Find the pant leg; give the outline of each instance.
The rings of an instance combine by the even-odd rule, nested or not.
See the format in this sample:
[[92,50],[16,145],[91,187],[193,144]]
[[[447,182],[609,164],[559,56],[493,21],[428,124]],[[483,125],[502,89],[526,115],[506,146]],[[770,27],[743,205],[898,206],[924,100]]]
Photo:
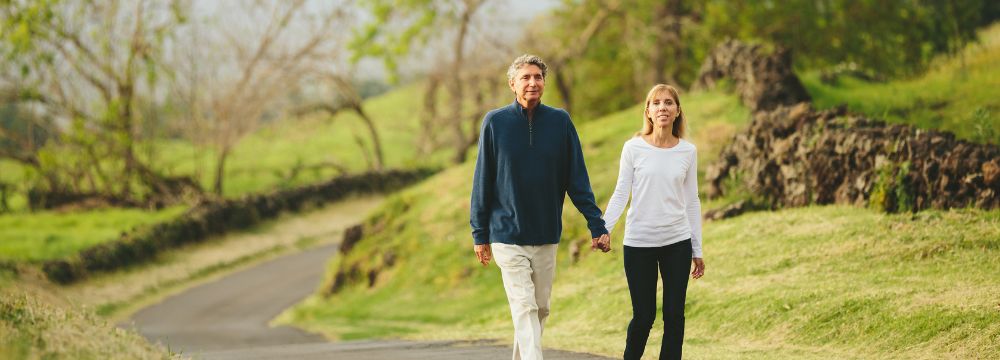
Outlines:
[[628,326],[624,360],[641,359],[648,339],[649,333],[656,316],[656,299],[657,275],[656,248],[644,248],[623,246],[624,265],[633,311],[633,317]]
[[495,261],[501,270],[502,277],[511,312],[515,335],[512,359],[517,360],[541,360],[541,326],[538,316],[538,307],[535,297],[535,287],[532,279],[533,273],[529,251],[521,246],[495,243],[491,245]]
[[532,272],[532,279],[535,289],[535,297],[538,308],[538,317],[541,330],[544,333],[544,325],[546,320],[550,313],[551,297],[551,292],[554,280],[556,264],[556,259],[558,244],[550,244],[533,247],[529,247],[536,251],[531,258]]
[[663,279],[663,314],[664,330],[659,359],[681,359],[685,324],[684,312],[687,286],[692,262],[692,254],[691,241],[687,240],[664,247],[660,253],[659,264],[661,275]]

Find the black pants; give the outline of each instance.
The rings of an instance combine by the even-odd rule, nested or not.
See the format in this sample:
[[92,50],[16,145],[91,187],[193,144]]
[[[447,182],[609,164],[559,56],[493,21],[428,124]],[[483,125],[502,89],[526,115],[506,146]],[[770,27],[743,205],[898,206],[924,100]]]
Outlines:
[[641,359],[653,323],[656,317],[656,303],[657,275],[658,271],[664,282],[663,305],[663,314],[664,330],[659,359],[681,359],[685,321],[684,312],[688,279],[692,261],[692,249],[690,239],[681,242],[661,247],[647,248],[624,246],[624,264],[633,310],[633,317],[628,328],[624,360]]

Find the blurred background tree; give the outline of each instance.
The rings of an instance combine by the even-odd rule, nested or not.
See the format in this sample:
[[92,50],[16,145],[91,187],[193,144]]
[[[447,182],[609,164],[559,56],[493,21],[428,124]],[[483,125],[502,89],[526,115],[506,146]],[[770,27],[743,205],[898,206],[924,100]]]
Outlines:
[[[184,188],[199,190],[191,181],[169,178],[158,172],[140,152],[140,140],[145,136],[155,136],[158,86],[162,78],[170,76],[170,69],[163,65],[164,45],[174,29],[185,22],[184,2],[54,1],[4,1],[0,11],[0,56],[4,61],[0,81],[10,95],[5,98],[17,105],[24,123],[5,127],[4,142],[24,144],[18,152],[4,152],[0,155],[34,168],[36,176],[29,190],[32,207],[46,207],[79,197],[99,197],[116,204],[131,205],[170,202]],[[50,136],[39,140],[32,133],[36,127],[45,129]]]

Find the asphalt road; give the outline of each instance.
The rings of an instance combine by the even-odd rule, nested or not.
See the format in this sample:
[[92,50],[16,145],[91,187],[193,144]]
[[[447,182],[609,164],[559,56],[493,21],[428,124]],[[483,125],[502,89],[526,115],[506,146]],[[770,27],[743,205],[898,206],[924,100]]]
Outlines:
[[[511,347],[491,345],[485,342],[462,342],[366,341],[328,342],[321,336],[290,327],[271,327],[267,324],[281,312],[315,291],[321,280],[327,260],[336,253],[336,245],[328,245],[300,253],[284,256],[196,287],[166,299],[160,303],[141,310],[132,316],[133,325],[142,335],[155,342],[161,342],[172,351],[197,359],[345,359],[357,360],[378,359],[441,359],[445,360],[486,359],[505,359],[511,356]],[[607,359],[591,355],[552,350],[545,350],[546,359]]]

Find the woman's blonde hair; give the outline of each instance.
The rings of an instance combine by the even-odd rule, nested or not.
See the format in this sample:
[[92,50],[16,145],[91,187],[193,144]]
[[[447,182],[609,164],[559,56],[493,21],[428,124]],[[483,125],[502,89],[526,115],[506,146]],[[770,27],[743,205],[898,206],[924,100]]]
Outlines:
[[664,93],[669,93],[678,107],[678,114],[673,123],[671,134],[679,138],[684,138],[686,126],[677,90],[673,86],[662,84],[656,84],[649,92],[646,98],[645,105],[643,109],[643,127],[641,131],[636,133],[636,136],[647,135],[653,133],[653,124],[652,119],[647,115],[647,110],[652,99]]

